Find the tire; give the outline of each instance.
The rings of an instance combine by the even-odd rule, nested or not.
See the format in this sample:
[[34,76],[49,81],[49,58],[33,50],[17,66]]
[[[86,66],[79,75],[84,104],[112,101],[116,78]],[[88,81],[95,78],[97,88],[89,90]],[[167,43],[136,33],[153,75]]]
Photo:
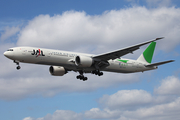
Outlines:
[[76,76],[77,79],[81,79],[80,78],[79,74],[78,76]]
[[22,67],[19,66],[17,66],[17,70],[18,70]]
[[89,78],[85,77],[84,76],[83,81],[85,81]]

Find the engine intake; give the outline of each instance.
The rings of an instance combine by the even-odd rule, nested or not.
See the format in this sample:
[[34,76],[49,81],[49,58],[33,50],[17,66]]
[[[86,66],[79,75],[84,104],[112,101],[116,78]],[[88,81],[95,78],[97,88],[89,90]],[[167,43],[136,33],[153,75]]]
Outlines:
[[93,63],[94,62],[92,58],[91,57],[83,56],[76,56],[75,60],[75,64],[79,67],[90,67]]
[[62,76],[68,72],[63,68],[65,67],[57,66],[50,66],[49,71],[51,75],[58,76]]

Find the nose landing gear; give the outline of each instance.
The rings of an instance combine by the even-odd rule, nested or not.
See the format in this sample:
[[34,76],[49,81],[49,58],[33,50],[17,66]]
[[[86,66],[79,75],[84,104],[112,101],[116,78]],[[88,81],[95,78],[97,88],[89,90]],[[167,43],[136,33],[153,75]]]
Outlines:
[[14,60],[14,64],[15,62],[18,66],[16,68],[18,71],[21,67],[19,65],[19,61]]
[[16,69],[18,70],[22,67],[19,66],[17,66]]

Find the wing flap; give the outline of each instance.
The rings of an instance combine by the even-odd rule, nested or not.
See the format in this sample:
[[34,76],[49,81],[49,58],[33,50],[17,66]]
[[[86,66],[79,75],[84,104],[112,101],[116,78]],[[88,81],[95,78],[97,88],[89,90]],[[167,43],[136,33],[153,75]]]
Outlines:
[[170,61],[166,61],[155,63],[147,65],[146,66],[146,67],[150,67],[162,65],[167,63],[174,62],[174,60],[168,60]]

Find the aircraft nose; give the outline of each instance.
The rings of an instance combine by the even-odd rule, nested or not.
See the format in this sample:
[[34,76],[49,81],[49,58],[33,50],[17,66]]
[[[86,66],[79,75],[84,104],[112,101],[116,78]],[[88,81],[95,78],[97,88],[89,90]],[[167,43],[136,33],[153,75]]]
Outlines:
[[4,51],[4,56],[8,57],[6,56],[8,56],[6,51],[5,53]]
[[4,51],[4,56],[6,56],[8,58],[12,59],[13,57],[13,53],[12,53],[8,51],[6,51],[5,53]]

